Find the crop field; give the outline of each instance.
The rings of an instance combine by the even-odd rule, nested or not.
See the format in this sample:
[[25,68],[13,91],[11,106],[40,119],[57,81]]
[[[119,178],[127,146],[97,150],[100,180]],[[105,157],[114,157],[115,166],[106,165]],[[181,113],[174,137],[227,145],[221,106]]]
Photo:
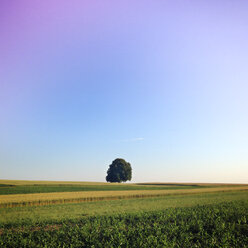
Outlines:
[[[0,197],[0,247],[248,247],[248,185],[198,184],[166,184],[160,183],[154,184],[115,184],[76,182],[50,182],[14,181],[0,180],[0,189],[2,189]],[[11,188],[19,189],[11,192]],[[49,191],[55,186],[55,191]],[[40,188],[38,192],[35,187]]]
[[112,185],[107,184],[99,185],[95,185],[65,184],[50,184],[22,185],[0,184],[0,195],[19,194],[41,193],[64,192],[68,192],[91,191],[109,191],[144,190],[161,190],[168,189],[166,190],[175,189],[184,189],[199,188],[210,187],[212,186],[196,185],[132,185],[134,184],[128,185],[120,185],[116,184]]

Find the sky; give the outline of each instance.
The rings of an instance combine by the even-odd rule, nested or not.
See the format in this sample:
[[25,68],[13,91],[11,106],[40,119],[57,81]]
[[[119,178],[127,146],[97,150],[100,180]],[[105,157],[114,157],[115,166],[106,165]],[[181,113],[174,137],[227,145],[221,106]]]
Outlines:
[[248,2],[243,0],[141,0],[83,0],[28,0],[18,1],[0,0],[0,179],[100,181],[105,181],[107,168],[115,158],[122,158],[131,163],[133,171],[132,182],[213,182],[248,183]]

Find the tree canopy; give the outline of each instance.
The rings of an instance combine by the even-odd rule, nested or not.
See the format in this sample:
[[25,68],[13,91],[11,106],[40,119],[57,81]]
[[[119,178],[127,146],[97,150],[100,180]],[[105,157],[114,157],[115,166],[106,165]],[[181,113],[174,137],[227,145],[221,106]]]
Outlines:
[[109,164],[109,168],[107,172],[106,181],[109,182],[125,182],[128,180],[130,181],[132,177],[132,171],[131,164],[127,162],[124,159],[118,158],[114,160],[110,166]]

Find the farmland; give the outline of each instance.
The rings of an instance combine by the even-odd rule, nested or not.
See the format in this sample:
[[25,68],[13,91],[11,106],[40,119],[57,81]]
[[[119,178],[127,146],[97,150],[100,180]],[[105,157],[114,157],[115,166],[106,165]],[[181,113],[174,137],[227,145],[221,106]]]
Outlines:
[[[247,247],[248,239],[248,185],[198,184],[147,184],[143,185],[131,184],[111,184],[71,182],[31,182],[5,181],[0,181],[1,188],[0,203],[0,243],[0,247],[130,247]],[[29,193],[35,186],[40,187],[41,193]],[[19,193],[8,193],[10,188],[19,188]],[[82,191],[66,191],[74,187]],[[53,186],[56,191],[50,191]],[[27,187],[27,192],[22,192]],[[47,192],[45,187],[50,188]],[[58,190],[60,186],[63,191]]]
[[99,185],[75,184],[44,184],[38,185],[40,184],[28,185],[18,185],[12,184],[14,185],[8,184],[10,185],[0,184],[0,195],[19,194],[42,193],[63,192],[67,192],[90,191],[113,191],[136,190],[161,190],[168,189],[166,190],[175,189],[184,189],[199,188],[208,187],[203,185],[120,185],[116,184],[112,185],[106,184]]

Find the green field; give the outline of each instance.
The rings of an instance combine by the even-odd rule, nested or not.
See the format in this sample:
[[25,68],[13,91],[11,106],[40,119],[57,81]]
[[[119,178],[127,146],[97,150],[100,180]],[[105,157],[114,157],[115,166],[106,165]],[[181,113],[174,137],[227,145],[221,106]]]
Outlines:
[[211,187],[212,186],[190,185],[72,185],[68,184],[68,185],[61,184],[35,185],[6,185],[2,184],[1,186],[0,184],[0,195],[13,194],[23,194],[38,193],[61,192],[66,192],[89,191],[113,191],[136,190],[160,190],[169,189],[167,190],[174,189],[186,189],[207,187]]
[[163,211],[156,211],[137,214],[124,214],[117,216],[103,216],[87,218],[83,218],[76,222],[65,222],[60,224],[44,225],[40,224],[38,227],[14,229],[5,231],[1,234],[0,241],[1,247],[103,247],[203,247],[247,247],[248,241],[248,232],[247,217],[248,201],[236,201],[238,202],[225,203],[214,205],[185,208],[168,209]]
[[[30,183],[26,185],[22,183],[10,184],[16,186],[4,186],[8,182],[1,182],[1,188],[18,188],[22,189],[39,186],[46,194],[46,188],[61,187],[61,190],[68,189],[75,186],[89,189],[89,194],[98,194],[102,192],[94,188],[101,189],[105,193],[108,187],[112,187],[109,192],[124,191],[132,192],[131,188],[136,191],[139,186],[142,192],[147,191],[143,187],[148,187],[151,192],[166,188],[174,194],[155,197],[109,200],[103,200],[88,202],[52,204],[41,206],[5,207],[0,209],[0,247],[248,247],[248,191],[246,185],[231,185],[176,184],[136,185],[100,184],[84,183],[75,185],[71,183]],[[175,194],[178,192],[183,191],[187,190],[187,194]],[[0,196],[1,197],[16,197],[12,194]],[[212,190],[220,189],[220,191],[207,192],[208,188]],[[233,191],[223,191],[229,187]],[[56,192],[65,192],[63,191],[52,191]],[[23,194],[22,190],[18,191]]]

